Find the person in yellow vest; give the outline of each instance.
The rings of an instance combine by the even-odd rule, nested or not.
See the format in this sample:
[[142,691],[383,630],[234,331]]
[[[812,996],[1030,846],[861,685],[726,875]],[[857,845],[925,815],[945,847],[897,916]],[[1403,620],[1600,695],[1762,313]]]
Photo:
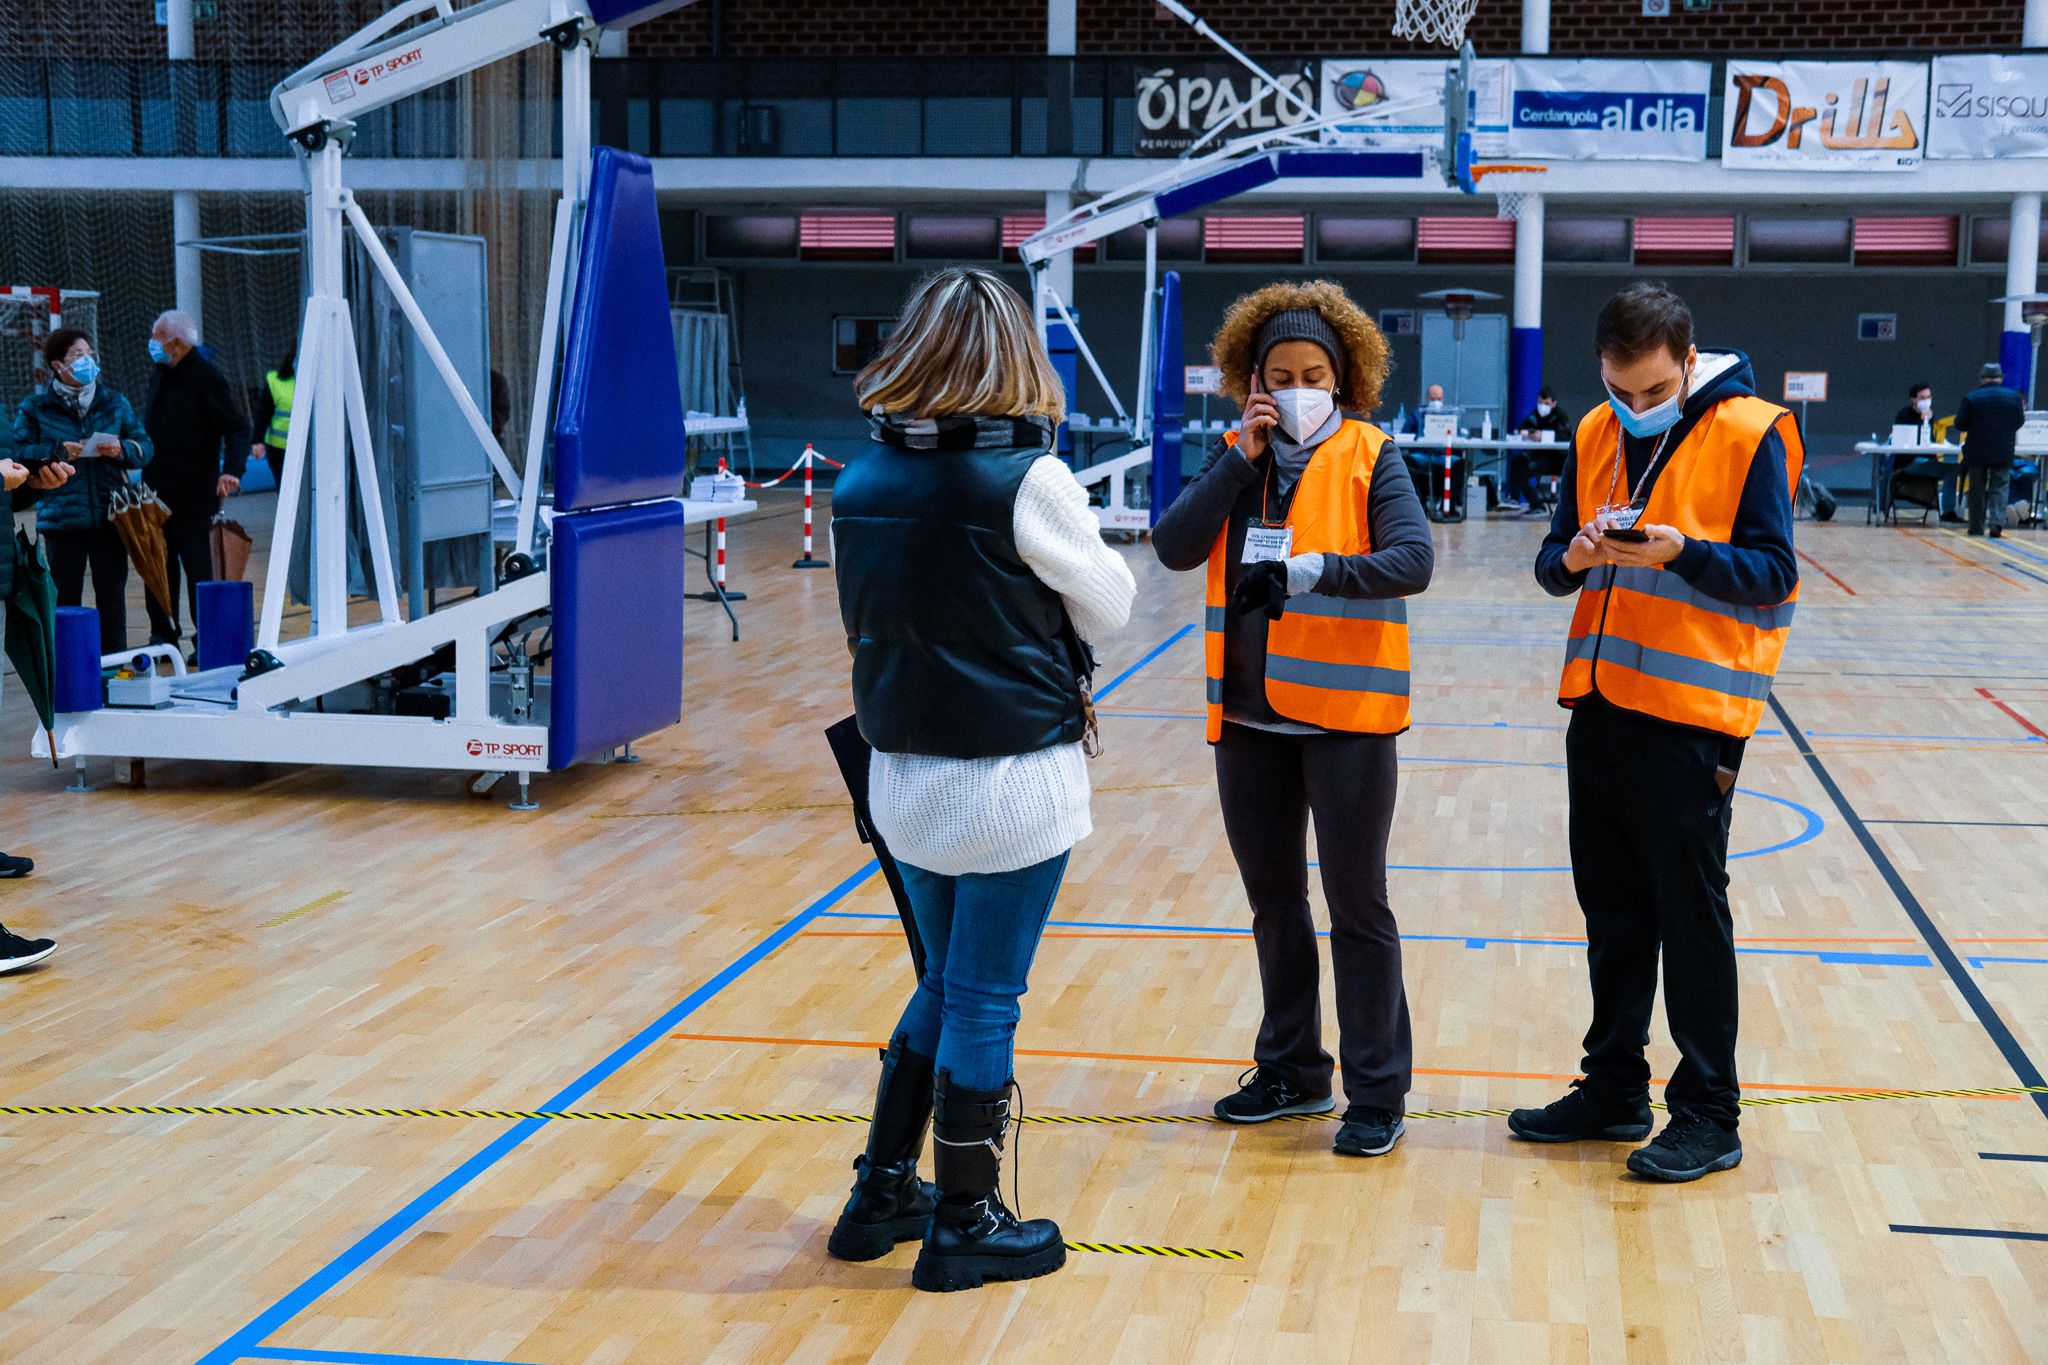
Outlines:
[[1410,725],[1406,598],[1427,588],[1433,569],[1433,546],[1423,510],[1397,445],[1362,417],[1376,408],[1388,366],[1386,342],[1372,320],[1333,282],[1274,284],[1240,299],[1229,310],[1211,348],[1228,394],[1243,406],[1243,417],[1153,529],[1156,554],[1171,571],[1206,569],[1207,736],[1214,749],[1224,826],[1250,905],[1265,1009],[1250,1069],[1214,1112],[1227,1122],[1248,1123],[1333,1110],[1332,1059],[1321,1043],[1319,954],[1307,896],[1306,826],[1313,817],[1327,902],[1346,1112],[1333,1147],[1341,1155],[1374,1156],[1390,1151],[1402,1134],[1413,1061],[1398,930],[1388,899],[1386,853],[1396,794],[1396,739]]
[[267,462],[277,485],[281,486],[283,465],[294,400],[296,343],[287,351],[276,368],[265,373],[265,389],[259,394],[254,416],[254,427],[260,436],[251,449],[252,458],[260,456]]
[[1791,521],[1804,450],[1791,414],[1755,395],[1751,367],[1742,352],[1698,350],[1689,307],[1662,284],[1637,283],[1610,299],[1596,320],[1595,347],[1610,400],[1582,420],[1563,471],[1555,520],[1535,563],[1536,580],[1553,596],[1577,595],[1558,701],[1572,712],[1567,734],[1568,832],[1576,892],[1586,919],[1592,1006],[1579,1082],[1558,1102],[1510,1115],[1511,1133],[1529,1142],[1640,1141],[1650,1134],[1648,1034],[1662,957],[1667,1022],[1681,1059],[1664,1091],[1671,1118],[1657,1138],[1629,1155],[1628,1169],[1653,1180],[1686,1181],[1739,1164],[1737,1055],[1738,985],[1726,870],[1732,802],[1745,744],[1761,719],[1799,595]]

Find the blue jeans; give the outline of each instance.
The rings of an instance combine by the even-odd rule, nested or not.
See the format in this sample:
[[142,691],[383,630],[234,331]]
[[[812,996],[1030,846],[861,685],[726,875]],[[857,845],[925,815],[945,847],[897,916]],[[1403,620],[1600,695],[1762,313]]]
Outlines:
[[1012,873],[945,876],[899,862],[926,957],[925,972],[898,1025],[911,1052],[932,1057],[960,1088],[988,1091],[1004,1088],[1013,1077],[1013,1044],[1029,970],[1070,856],[1064,854]]

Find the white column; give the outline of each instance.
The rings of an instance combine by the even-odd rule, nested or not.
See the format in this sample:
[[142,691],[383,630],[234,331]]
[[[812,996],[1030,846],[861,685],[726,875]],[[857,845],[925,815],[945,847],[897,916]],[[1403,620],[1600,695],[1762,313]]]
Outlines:
[[[1527,55],[1544,55],[1550,52],[1550,0],[1522,0],[1522,52]],[[2036,4],[2048,4],[2048,0],[2029,0],[2029,13]]]
[[[2009,295],[2037,292],[2041,198],[2040,194],[2020,194],[2013,198],[2010,214],[2010,232],[2005,293]],[[2007,303],[2005,307],[2003,330],[2010,334],[2028,331],[2019,303]]]
[[[1046,282],[1070,308],[1076,307],[1073,274],[1074,252],[1065,251],[1051,257],[1046,263],[1045,272]],[[1045,211],[1047,224],[1058,221],[1072,210],[1072,195],[1067,192],[1047,192],[1045,196]]]
[[1541,328],[1544,256],[1544,202],[1540,194],[1529,198],[1523,205],[1516,223],[1514,271],[1514,311],[1513,326],[1517,328]]
[[1077,0],[1047,0],[1047,32],[1046,53],[1050,56],[1074,56],[1077,49]]
[[2029,48],[2048,47],[2048,0],[2025,0],[2023,27],[2023,45]]
[[[197,247],[174,247],[174,282],[176,307],[192,316],[203,332],[201,255]],[[167,57],[173,61],[190,61],[195,55],[192,0],[167,0]],[[174,242],[191,241],[200,236],[199,204],[196,190],[175,191],[172,200]],[[172,102],[174,109],[184,103],[180,91],[174,88]],[[189,111],[177,119],[180,127],[190,120]]]

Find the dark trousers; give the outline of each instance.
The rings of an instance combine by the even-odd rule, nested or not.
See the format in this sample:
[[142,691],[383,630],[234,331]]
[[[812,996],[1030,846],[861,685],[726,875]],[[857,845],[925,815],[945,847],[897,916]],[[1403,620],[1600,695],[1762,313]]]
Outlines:
[[1662,951],[1667,1024],[1682,1057],[1665,1090],[1669,1107],[1699,1111],[1732,1129],[1738,1123],[1736,1060],[1738,990],[1726,867],[1732,795],[1723,795],[1714,776],[1725,751],[1721,736],[1679,727],[1591,700],[1574,708],[1568,730],[1569,837],[1576,891],[1586,919],[1593,1013],[1581,1065],[1590,1091],[1600,1098],[1632,1101],[1647,1094],[1650,1068],[1645,1055]]
[[282,485],[282,473],[285,455],[285,449],[265,442],[263,449],[264,457],[273,477],[274,486],[281,489]]
[[1967,494],[1968,532],[1973,535],[1982,534],[1986,530],[1987,516],[1991,526],[2000,528],[2004,526],[2010,498],[2011,464],[1994,466],[1974,466],[1970,468]]
[[1344,1091],[1350,1104],[1402,1111],[1411,1080],[1412,1048],[1398,928],[1387,897],[1386,852],[1396,796],[1396,744],[1394,736],[1335,733],[1304,736],[1278,734],[1226,723],[1215,754],[1224,827],[1250,902],[1265,1011],[1253,1054],[1258,1063],[1310,1097],[1329,1093],[1332,1059],[1322,1046],[1318,948],[1307,892],[1306,831],[1311,814],[1315,821],[1321,876],[1331,920],[1331,947]]
[[210,537],[211,515],[174,514],[163,526],[166,549],[169,601],[168,611],[150,598],[147,603],[152,643],[178,643],[181,633],[177,607],[182,573],[194,620],[196,637],[197,585],[212,578],[212,561]]
[[119,534],[111,524],[104,523],[85,530],[55,530],[43,532],[41,538],[45,546],[60,606],[83,606],[83,586],[89,564],[99,622],[101,655],[117,653],[126,650],[125,608],[129,561]]

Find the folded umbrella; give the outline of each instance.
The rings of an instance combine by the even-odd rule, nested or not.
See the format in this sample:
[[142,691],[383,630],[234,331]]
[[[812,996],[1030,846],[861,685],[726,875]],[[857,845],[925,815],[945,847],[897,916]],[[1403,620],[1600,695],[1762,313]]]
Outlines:
[[214,516],[209,533],[214,581],[235,582],[243,580],[252,546],[252,537],[239,522],[223,512]]
[[868,793],[872,749],[860,733],[856,718],[850,716],[824,731],[853,802],[856,834],[869,845],[888,885],[904,929],[916,975],[921,979],[925,969],[926,952],[918,931],[900,869],[877,832],[873,828]]
[[138,489],[117,489],[109,502],[110,518],[147,593],[167,615],[173,611],[169,584],[167,549],[162,530],[171,513],[152,488],[142,484]]
[[16,530],[16,561],[12,594],[5,603],[4,652],[19,676],[22,687],[49,738],[52,768],[58,766],[53,732],[54,714],[56,588],[39,541],[32,540],[22,530]]

